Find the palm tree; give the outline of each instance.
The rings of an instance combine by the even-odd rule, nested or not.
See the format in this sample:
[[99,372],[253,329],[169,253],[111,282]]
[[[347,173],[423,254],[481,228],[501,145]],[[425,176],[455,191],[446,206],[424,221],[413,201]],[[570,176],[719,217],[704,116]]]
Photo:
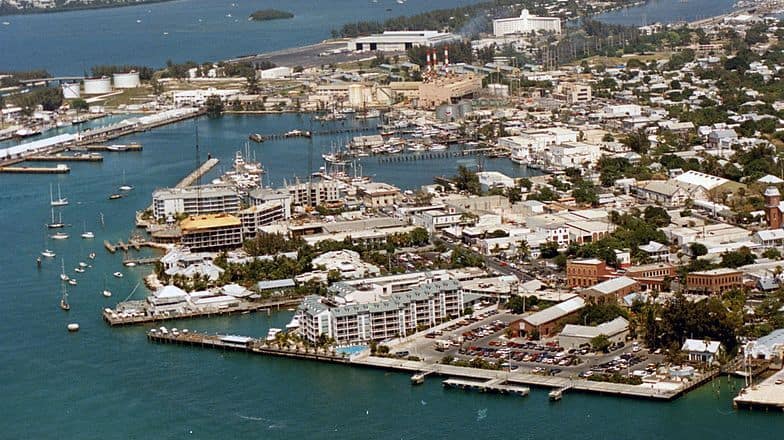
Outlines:
[[530,248],[528,243],[527,240],[521,240],[517,247],[517,253],[518,257],[522,260],[527,260],[530,255]]

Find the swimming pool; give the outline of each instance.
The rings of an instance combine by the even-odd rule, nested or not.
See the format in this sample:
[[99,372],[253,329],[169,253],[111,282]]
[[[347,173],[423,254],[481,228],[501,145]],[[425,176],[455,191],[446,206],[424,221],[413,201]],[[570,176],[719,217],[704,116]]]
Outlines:
[[358,354],[367,349],[369,347],[362,345],[358,345],[356,346],[350,346],[337,348],[334,350],[338,353],[344,353],[350,357]]

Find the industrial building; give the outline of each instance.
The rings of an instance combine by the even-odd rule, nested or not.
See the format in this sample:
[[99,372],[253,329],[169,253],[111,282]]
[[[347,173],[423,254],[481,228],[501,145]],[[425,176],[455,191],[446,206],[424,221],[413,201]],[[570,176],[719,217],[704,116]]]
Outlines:
[[153,192],[153,214],[156,219],[164,219],[173,218],[180,214],[195,215],[213,213],[236,213],[240,208],[240,198],[235,189],[225,185],[211,185],[182,188],[170,188],[160,189]]
[[235,216],[227,214],[206,214],[208,215],[191,216],[181,221],[180,226],[182,233],[182,245],[192,251],[215,250],[235,248],[241,245],[243,241],[242,228],[242,224],[239,218]]
[[540,31],[547,32],[561,33],[561,22],[560,18],[554,17],[543,17],[531,15],[527,9],[523,9],[519,17],[506,18],[493,20],[493,32],[495,36],[502,36],[508,34],[520,34],[536,32]]
[[463,293],[458,281],[452,279],[437,281],[428,280],[405,291],[388,293],[371,278],[364,283],[357,286],[341,282],[333,284],[330,288],[330,296],[325,297],[314,295],[306,297],[298,308],[297,319],[300,325],[301,337],[312,343],[316,343],[322,335],[334,339],[337,344],[349,344],[364,343],[408,335],[416,332],[418,327],[432,327],[446,318],[460,316],[463,312]]
[[386,31],[380,34],[357,38],[348,42],[348,50],[360,52],[373,51],[392,52],[397,51],[401,52],[416,46],[427,46],[431,47],[459,40],[459,36],[449,33],[443,33],[436,31]]
[[479,92],[482,88],[482,77],[474,74],[466,74],[468,75],[450,76],[436,79],[429,82],[424,82],[419,85],[419,106],[428,109],[432,109],[442,104],[450,104],[457,103],[460,99],[473,97],[475,93]]

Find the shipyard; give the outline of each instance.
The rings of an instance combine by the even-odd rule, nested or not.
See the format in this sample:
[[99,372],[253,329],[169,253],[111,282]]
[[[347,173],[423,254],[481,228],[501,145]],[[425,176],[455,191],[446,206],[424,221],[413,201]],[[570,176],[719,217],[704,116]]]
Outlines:
[[[162,383],[182,384],[180,375],[224,375],[254,391],[286,383],[325,429],[348,437],[373,435],[359,419],[355,428],[341,422],[389,411],[390,417],[411,420],[363,396],[385,389],[394,405],[425,415],[454,406],[448,424],[467,415],[471,436],[513,434],[498,420],[520,411],[548,416],[528,434],[580,435],[571,428],[607,419],[609,407],[621,419],[676,411],[691,420],[718,413],[716,429],[728,433],[754,418],[754,436],[784,410],[784,58],[784,1],[744,0],[685,18],[623,20],[623,14],[656,13],[657,2],[607,1],[466,2],[444,9],[389,16],[413,4],[365,1],[387,12],[374,18],[354,14],[320,42],[223,54],[217,62],[174,57],[156,67],[130,61],[85,66],[79,74],[39,69],[0,71],[0,170],[9,236],[25,237],[6,252],[19,288],[37,292],[13,309],[37,314],[58,341],[58,351],[86,350],[97,359],[108,355],[113,384],[126,365],[146,361],[163,413],[175,414],[179,430],[202,425],[180,407],[193,404]],[[248,430],[263,425],[289,439],[302,414],[279,416],[277,406],[250,413],[243,402],[226,405],[218,413]],[[261,10],[243,19],[234,3],[219,15],[226,26],[303,26],[301,12]],[[308,399],[328,399],[361,414],[341,418],[313,409]],[[62,354],[65,383],[92,367]],[[144,5],[129,25],[157,26]],[[553,421],[580,407],[580,419],[557,427]],[[274,388],[286,412],[295,409],[285,392]],[[3,7],[39,8],[36,2],[13,2]],[[394,431],[395,436],[423,438],[417,431]],[[174,27],[156,38],[183,38]],[[216,381],[208,393],[230,392]],[[128,346],[134,360],[115,357]]]

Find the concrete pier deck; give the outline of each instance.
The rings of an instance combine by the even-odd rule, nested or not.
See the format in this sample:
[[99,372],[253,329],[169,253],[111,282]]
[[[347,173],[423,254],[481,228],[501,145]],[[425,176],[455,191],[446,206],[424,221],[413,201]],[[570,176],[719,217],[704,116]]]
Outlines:
[[[755,385],[741,390],[738,396],[733,399],[733,405],[738,408],[771,410],[784,411],[784,370],[781,370],[770,377]],[[777,385],[777,381],[782,382]]]
[[499,378],[486,381],[479,381],[459,379],[448,379],[442,382],[445,387],[463,389],[476,390],[482,392],[491,392],[503,394],[515,394],[521,396],[526,396],[530,393],[530,388],[510,384],[506,384],[504,379]]
[[159,314],[136,313],[130,314],[122,313],[108,308],[103,310],[102,315],[105,322],[111,326],[117,326],[134,325],[168,321],[180,319],[220,316],[234,314],[255,312],[263,310],[269,310],[298,305],[302,299],[289,299],[280,301],[268,302],[241,302],[238,306],[219,309],[210,308],[191,310],[182,313],[170,312]]
[[0,167],[0,173],[32,174],[66,174],[70,172],[70,168],[65,165],[61,164],[55,167],[30,167],[24,166],[4,167]]

